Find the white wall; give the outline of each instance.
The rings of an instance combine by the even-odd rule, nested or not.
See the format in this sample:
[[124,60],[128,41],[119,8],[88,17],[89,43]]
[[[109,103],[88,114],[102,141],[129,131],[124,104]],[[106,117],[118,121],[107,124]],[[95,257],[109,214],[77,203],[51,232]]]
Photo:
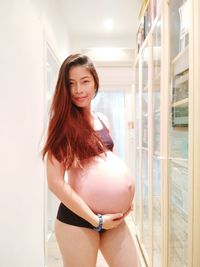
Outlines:
[[100,90],[117,91],[130,91],[133,81],[133,71],[132,67],[110,67],[108,66],[106,67],[96,65],[99,78]]
[[[61,50],[61,44],[56,43],[57,41],[55,29],[50,24],[49,13],[45,13],[44,9],[45,5],[38,7],[35,3],[27,0],[15,1],[5,0],[1,1],[0,16],[0,31],[1,35],[0,50],[0,149],[0,209],[1,213],[0,224],[0,265],[4,267],[44,267],[44,261],[44,167],[39,156],[39,143],[43,129],[44,111],[44,53],[43,30],[45,28],[50,39],[58,51],[64,53]],[[64,48],[68,49],[68,43],[62,44]],[[67,32],[65,36],[67,38]]]
[[51,45],[56,53],[59,59],[62,61],[67,57],[70,50],[71,43],[65,20],[66,16],[66,12],[63,8],[60,1],[54,0],[28,0],[31,1],[36,14],[41,24],[45,30],[47,36],[51,43]]

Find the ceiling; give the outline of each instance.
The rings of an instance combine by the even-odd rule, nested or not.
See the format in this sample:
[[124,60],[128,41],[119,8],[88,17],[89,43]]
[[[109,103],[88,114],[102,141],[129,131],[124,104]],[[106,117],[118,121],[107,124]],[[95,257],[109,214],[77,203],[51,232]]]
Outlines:
[[[134,48],[135,40],[135,36],[136,30],[138,26],[138,16],[140,9],[142,0],[80,0],[60,0],[62,10],[70,36],[72,46],[76,49],[81,47],[82,49],[86,49],[89,47],[94,47],[111,46],[129,48]],[[109,31],[104,28],[104,21],[107,19],[113,19],[113,29]]]

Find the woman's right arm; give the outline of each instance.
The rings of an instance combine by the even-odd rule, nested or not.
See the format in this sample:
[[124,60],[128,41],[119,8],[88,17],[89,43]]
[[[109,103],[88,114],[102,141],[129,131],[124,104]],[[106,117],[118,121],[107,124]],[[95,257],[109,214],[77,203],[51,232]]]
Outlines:
[[[49,156],[49,153],[47,156],[46,169],[47,167],[47,178],[49,190],[53,192],[62,203],[75,213],[89,222],[95,227],[97,227],[99,221],[98,217],[88,206],[70,186],[69,184],[65,182],[64,178],[65,170],[64,165],[57,160],[53,155]],[[123,214],[118,213],[116,214],[109,214],[103,216],[103,228],[108,229],[115,227],[119,225],[123,219]]]

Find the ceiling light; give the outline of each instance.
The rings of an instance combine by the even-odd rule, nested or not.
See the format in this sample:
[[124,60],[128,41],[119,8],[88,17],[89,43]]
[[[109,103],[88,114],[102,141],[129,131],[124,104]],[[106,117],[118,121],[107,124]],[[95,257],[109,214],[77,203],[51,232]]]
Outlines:
[[89,58],[90,57],[95,61],[120,61],[124,59],[126,55],[124,51],[124,49],[116,47],[99,47],[101,48],[96,47],[89,50],[87,54],[88,54]]
[[107,30],[111,30],[113,27],[113,20],[112,19],[108,19],[104,21],[104,26],[106,29]]

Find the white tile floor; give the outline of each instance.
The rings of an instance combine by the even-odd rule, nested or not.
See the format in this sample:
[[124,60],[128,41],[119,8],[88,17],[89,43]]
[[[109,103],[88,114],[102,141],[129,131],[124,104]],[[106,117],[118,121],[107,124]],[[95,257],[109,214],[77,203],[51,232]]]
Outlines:
[[[63,267],[62,262],[61,256],[55,237],[55,235],[53,234],[48,243],[47,254],[47,267]],[[109,267],[105,261],[101,253],[102,252],[99,252],[98,257],[97,263],[96,267]],[[133,223],[131,218],[127,218],[126,220],[129,226]],[[138,266],[136,267],[142,267],[142,265],[138,264]],[[138,258],[138,263],[139,263],[139,259]]]

